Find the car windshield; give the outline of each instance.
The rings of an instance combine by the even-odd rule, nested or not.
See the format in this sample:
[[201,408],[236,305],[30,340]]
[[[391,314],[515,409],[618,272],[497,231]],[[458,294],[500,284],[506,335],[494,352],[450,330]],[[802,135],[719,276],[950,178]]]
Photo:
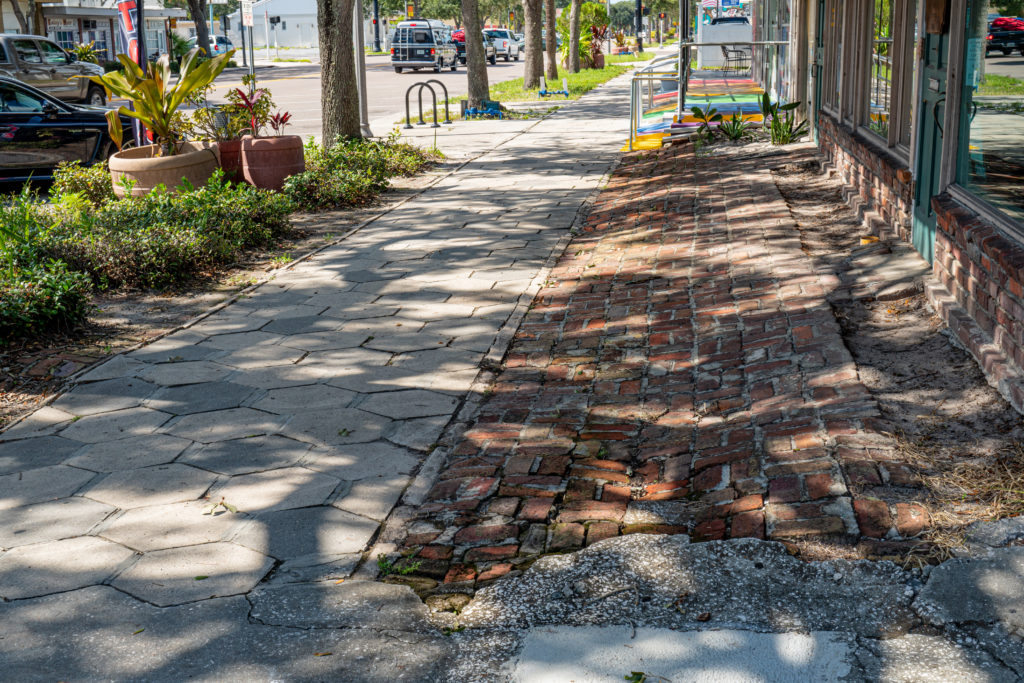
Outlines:
[[506,38],[502,31],[484,31],[485,35],[492,38]]
[[0,113],[31,113],[42,112],[46,101],[10,85],[0,83]]

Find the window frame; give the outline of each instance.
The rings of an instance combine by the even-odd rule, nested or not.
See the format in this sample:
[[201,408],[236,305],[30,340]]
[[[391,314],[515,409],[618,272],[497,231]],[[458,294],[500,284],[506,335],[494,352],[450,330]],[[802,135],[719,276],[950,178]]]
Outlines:
[[[892,78],[890,86],[889,125],[885,137],[870,127],[870,96],[874,31],[874,0],[862,0],[867,10],[864,17],[864,34],[858,42],[866,48],[862,52],[857,79],[860,89],[855,99],[858,103],[859,112],[855,120],[857,127],[868,140],[894,153],[909,163],[914,129],[913,124],[916,104],[915,87],[915,26],[917,18],[917,3],[912,0],[892,0],[893,13],[891,30]],[[908,143],[902,142],[903,134],[907,134]],[[909,117],[904,117],[904,113],[909,113]]]

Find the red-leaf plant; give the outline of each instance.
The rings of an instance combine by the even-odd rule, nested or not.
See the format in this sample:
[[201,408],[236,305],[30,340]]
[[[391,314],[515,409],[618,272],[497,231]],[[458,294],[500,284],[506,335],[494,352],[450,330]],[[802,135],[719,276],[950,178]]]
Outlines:
[[266,93],[265,89],[258,89],[253,92],[251,96],[240,88],[235,90],[240,102],[240,106],[248,113],[252,136],[259,137],[261,127],[259,122],[260,114],[258,110],[258,105]]
[[282,135],[284,127],[290,124],[290,120],[293,116],[288,112],[280,112],[280,111],[270,118],[270,125],[277,136]]

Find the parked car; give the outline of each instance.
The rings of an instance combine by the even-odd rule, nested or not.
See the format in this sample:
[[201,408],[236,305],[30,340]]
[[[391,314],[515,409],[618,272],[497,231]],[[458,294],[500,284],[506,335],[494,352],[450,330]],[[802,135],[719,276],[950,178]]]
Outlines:
[[[15,79],[0,76],[0,182],[23,181],[27,179],[47,179],[59,163],[78,160],[86,166],[105,159],[116,150],[108,132],[106,116],[108,109],[94,106],[69,104]],[[122,115],[122,125],[130,131],[131,119]]]
[[1015,51],[1019,51],[1024,57],[1024,22],[1013,18],[999,17],[989,24],[985,50],[986,56],[993,52],[1000,52],[1006,57]]
[[[235,49],[231,40],[223,36],[210,36],[210,48],[214,56],[228,52]],[[198,44],[198,37],[193,37],[188,42],[188,50],[195,48]]]
[[103,74],[103,68],[95,64],[79,61],[47,37],[17,34],[0,34],[0,76],[18,80],[66,102],[84,102],[97,107],[106,104],[105,89],[84,78],[74,78]]
[[[466,47],[464,30],[459,30],[452,34],[457,49],[458,59],[462,64],[466,64],[467,59],[466,54]],[[493,41],[484,31],[483,36],[483,43],[485,54],[485,60],[492,65],[496,64],[497,59],[495,46]]]
[[520,56],[520,49],[513,33],[508,29],[487,29],[483,32],[494,42],[496,56],[502,56],[506,62],[511,60],[518,61]]
[[457,70],[458,60],[457,48],[448,26],[441,21],[431,20],[402,21],[397,27],[391,48],[391,62],[397,74],[407,68],[417,71],[422,68],[432,68],[436,73],[447,67],[452,71]]
[[520,52],[525,50],[525,33],[515,33],[514,35],[518,44]]

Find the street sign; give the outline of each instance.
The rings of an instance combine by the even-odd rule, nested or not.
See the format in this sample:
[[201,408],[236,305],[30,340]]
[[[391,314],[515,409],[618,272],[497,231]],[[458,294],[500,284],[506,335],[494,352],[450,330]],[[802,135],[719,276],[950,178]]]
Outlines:
[[241,0],[241,4],[240,8],[242,19],[242,25],[246,27],[254,27],[253,0]]

